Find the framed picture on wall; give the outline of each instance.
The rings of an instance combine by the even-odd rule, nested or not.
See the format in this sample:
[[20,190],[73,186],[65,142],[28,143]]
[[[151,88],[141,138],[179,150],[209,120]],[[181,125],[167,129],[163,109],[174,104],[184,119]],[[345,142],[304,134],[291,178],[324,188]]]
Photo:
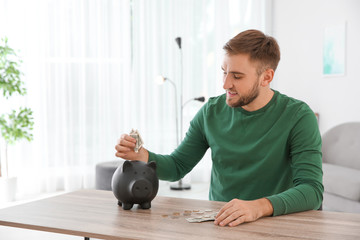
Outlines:
[[345,76],[345,69],[346,39],[346,22],[341,24],[329,25],[325,27],[323,45],[323,76]]

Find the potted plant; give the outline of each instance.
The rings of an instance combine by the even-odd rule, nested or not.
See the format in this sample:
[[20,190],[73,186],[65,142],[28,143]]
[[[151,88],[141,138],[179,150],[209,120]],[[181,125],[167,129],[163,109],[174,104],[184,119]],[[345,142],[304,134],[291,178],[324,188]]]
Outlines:
[[[20,110],[11,110],[11,112],[6,114],[2,113],[0,116],[0,134],[3,140],[4,144],[1,144],[0,165],[0,200],[6,200],[4,201],[14,200],[16,191],[16,177],[10,177],[8,171],[8,145],[13,144],[22,139],[30,141],[34,138],[31,132],[34,124],[32,114],[32,109],[20,107]],[[3,38],[0,43],[0,91],[5,99],[7,100],[15,93],[23,96],[26,94],[26,90],[23,86],[24,84],[21,80],[21,76],[22,74],[19,68],[21,61],[13,49],[8,46],[8,38]]]

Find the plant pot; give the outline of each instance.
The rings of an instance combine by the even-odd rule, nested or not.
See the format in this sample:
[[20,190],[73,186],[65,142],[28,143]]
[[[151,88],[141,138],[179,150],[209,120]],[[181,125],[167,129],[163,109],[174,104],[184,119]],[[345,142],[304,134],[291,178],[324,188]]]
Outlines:
[[0,203],[8,202],[13,201],[15,200],[17,189],[17,178],[15,177],[1,177],[0,180]]

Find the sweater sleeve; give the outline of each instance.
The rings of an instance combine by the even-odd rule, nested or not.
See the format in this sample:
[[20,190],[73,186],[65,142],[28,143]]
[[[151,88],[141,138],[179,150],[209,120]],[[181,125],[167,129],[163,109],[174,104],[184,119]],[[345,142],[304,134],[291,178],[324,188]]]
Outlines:
[[268,197],[273,206],[274,210],[273,216],[314,209],[315,210],[319,208],[322,202],[324,189],[322,183],[322,164],[321,139],[316,118],[313,112],[308,107],[308,111],[301,111],[302,115],[296,123],[293,129],[292,129],[288,140],[290,149],[289,159],[291,164],[293,180],[293,187],[281,193]]
[[176,181],[180,179],[193,169],[193,168],[202,158],[209,147],[208,143],[203,132],[204,118],[206,103],[199,111],[194,118],[190,123],[190,126],[183,141],[181,143],[170,155],[162,155],[153,153],[149,151],[149,162],[154,161],[157,165],[157,174],[159,179],[163,180],[172,181]]

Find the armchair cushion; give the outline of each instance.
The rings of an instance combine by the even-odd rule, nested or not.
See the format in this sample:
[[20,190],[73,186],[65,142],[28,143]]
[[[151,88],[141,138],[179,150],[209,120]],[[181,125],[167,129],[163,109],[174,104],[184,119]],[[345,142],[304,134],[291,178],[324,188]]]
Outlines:
[[360,122],[350,122],[338,125],[326,132],[323,136],[322,150],[323,154],[323,162],[338,165],[355,169],[360,170],[360,160],[359,156],[360,142]]
[[323,181],[325,192],[327,192],[349,199],[360,202],[360,170],[355,169],[327,163],[323,163]]

